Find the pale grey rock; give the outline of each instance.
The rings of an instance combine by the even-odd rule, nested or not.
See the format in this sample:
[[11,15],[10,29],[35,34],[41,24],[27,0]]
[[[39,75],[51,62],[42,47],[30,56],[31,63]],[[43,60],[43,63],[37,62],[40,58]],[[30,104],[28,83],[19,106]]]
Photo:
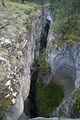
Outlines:
[[32,120],[58,120],[60,119],[56,117],[52,118],[48,118],[40,117],[36,117],[38,118],[29,119]]
[[[23,114],[24,106],[24,102],[27,98],[29,94],[30,86],[30,82],[31,72],[30,74],[31,65],[33,64],[34,60],[39,58],[39,51],[40,39],[41,35],[42,27],[46,20],[47,14],[46,15],[43,20],[42,13],[44,17],[45,15],[45,11],[44,14],[43,14],[41,10],[38,10],[33,13],[28,13],[31,15],[27,16],[23,11],[24,19],[21,18],[21,21],[18,21],[18,19],[20,19],[18,15],[23,16],[19,14],[22,12],[16,8],[15,8],[16,10],[11,11],[10,15],[9,14],[10,24],[7,26],[4,27],[8,30],[6,32],[4,28],[0,36],[0,43],[7,52],[7,54],[5,54],[6,52],[4,51],[4,57],[2,52],[0,59],[1,57],[3,61],[7,59],[7,60],[9,63],[9,72],[7,71],[9,74],[3,72],[7,77],[11,79],[10,82],[11,83],[9,87],[11,89],[12,95],[15,95],[16,94],[15,101],[12,99],[13,104],[9,104],[11,105],[6,107],[9,107],[5,109],[3,113],[3,120],[17,120],[18,118],[21,119],[26,119]],[[27,20],[29,22],[27,27],[26,23],[26,17],[29,17]],[[6,84],[8,88],[9,82],[10,81],[6,81]],[[17,94],[15,93],[15,88],[17,89]],[[13,84],[14,82],[15,84],[13,87],[12,87],[11,87]],[[6,91],[3,91],[4,95],[5,95]],[[4,17],[5,15],[5,9],[4,11]],[[8,13],[10,11],[7,11],[7,15]],[[17,13],[17,15],[15,11],[19,12]],[[12,14],[14,15],[11,16],[11,14]],[[14,88],[14,91],[13,93],[13,89]],[[5,19],[3,18],[2,18],[3,20]],[[24,20],[24,23],[23,25],[23,22]],[[2,92],[1,89],[0,92]],[[13,83],[11,82],[13,81]],[[22,114],[22,116],[20,115]],[[2,22],[3,24],[3,21]],[[2,80],[1,81],[2,83]],[[5,86],[5,83],[4,84]],[[8,97],[8,94],[7,95]]]
[[[15,8],[14,10],[11,10],[11,6],[9,4],[9,11],[3,10],[2,5],[1,8],[2,8],[0,12],[3,14],[3,17],[0,17],[1,21],[0,20],[1,24],[4,24],[4,21],[6,14],[9,14],[7,19],[10,23],[9,25],[5,26],[5,29],[3,28],[0,35],[0,46],[2,51],[0,53],[0,68],[1,66],[0,73],[0,103],[1,103],[0,105],[2,109],[2,111],[0,111],[0,115],[2,113],[3,120],[16,120],[20,117],[23,112],[24,108],[24,100],[26,100],[29,94],[30,86],[30,79],[31,75],[30,72],[31,66],[34,61],[34,58],[37,58],[39,54],[38,42],[40,42],[40,37],[42,25],[42,14],[41,10],[32,11],[27,15],[23,9],[23,11],[20,9],[16,7]],[[7,105],[4,107],[5,102],[7,98],[8,96],[10,101],[7,103],[10,105]],[[26,21],[30,23],[26,24]],[[35,33],[37,32],[38,34]],[[10,11],[10,15],[9,13]],[[6,31],[4,30],[6,29]],[[2,112],[3,110],[3,114]],[[15,17],[16,16],[18,17]]]
[[50,35],[49,33],[47,46],[46,53],[46,57],[47,55],[46,60],[48,62],[51,67],[51,73],[53,78],[54,78],[56,73],[59,72],[66,76],[67,77],[71,78],[72,81],[73,79],[76,88],[80,86],[80,78],[79,73],[80,75],[79,62],[80,62],[79,57],[79,49],[77,45],[72,46],[68,46],[65,42],[64,45],[62,48],[57,48],[57,44],[54,48],[52,42],[55,38],[56,35],[53,33],[51,33]]
[[63,47],[58,48],[57,44],[53,45],[53,42],[55,39],[56,34],[52,33],[51,32],[48,36],[48,40],[46,52],[46,60],[51,67],[51,79],[49,79],[48,84],[51,80],[52,81],[63,87],[64,91],[65,97],[62,102],[56,109],[53,113],[54,116],[60,116],[60,112],[64,113],[64,115],[67,119],[67,117],[70,118],[72,113],[72,107],[75,99],[72,94],[74,93],[72,92],[76,90],[75,89],[80,87],[80,68],[79,70],[80,64],[80,48],[76,45],[70,46],[66,43],[63,44]]
[[29,119],[32,120],[80,120],[79,118],[74,119],[68,118],[58,118],[56,117],[50,118],[38,117],[37,118]]

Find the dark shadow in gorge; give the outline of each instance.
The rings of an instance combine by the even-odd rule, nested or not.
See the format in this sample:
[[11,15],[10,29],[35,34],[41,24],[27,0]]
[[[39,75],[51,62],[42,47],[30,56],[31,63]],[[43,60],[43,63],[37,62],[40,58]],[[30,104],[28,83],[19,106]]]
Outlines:
[[46,22],[45,26],[43,26],[41,34],[40,45],[40,49],[46,49],[47,41],[48,34],[50,26],[50,21],[48,20],[46,20]]
[[28,99],[25,101],[24,106],[24,110],[25,114],[31,118],[37,117],[37,108],[35,99],[36,95],[36,84],[38,77],[38,70],[39,72],[38,65],[38,61],[35,60],[35,61],[31,69],[31,80],[30,91]]

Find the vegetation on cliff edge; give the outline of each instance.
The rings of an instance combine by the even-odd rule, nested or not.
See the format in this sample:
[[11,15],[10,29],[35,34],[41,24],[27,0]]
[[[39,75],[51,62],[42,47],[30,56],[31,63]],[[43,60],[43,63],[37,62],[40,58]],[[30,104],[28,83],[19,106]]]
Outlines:
[[73,0],[68,0],[70,1],[66,0],[65,1],[63,0],[57,0],[57,2],[55,2],[54,8],[55,12],[55,16],[54,20],[55,19],[51,28],[51,32],[52,30],[55,34],[56,32],[56,41],[55,41],[57,45],[61,40],[62,44],[64,42],[68,42],[70,44],[76,44],[76,43],[80,45],[80,33],[79,35],[80,31],[80,0],[75,0],[77,1]]

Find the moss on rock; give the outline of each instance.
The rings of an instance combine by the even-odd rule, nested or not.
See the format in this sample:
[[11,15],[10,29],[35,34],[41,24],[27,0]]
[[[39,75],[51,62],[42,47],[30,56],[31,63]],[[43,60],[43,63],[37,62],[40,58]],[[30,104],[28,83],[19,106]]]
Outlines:
[[43,75],[48,75],[50,73],[50,69],[47,64],[45,58],[46,60],[46,54],[45,49],[42,49],[40,52],[40,58],[39,65],[40,73]]
[[80,89],[78,89],[75,93],[75,101],[73,107],[73,117],[78,118],[80,118]]
[[64,96],[64,95],[63,91],[61,87],[55,84],[51,83],[49,85],[45,86],[37,85],[36,100],[37,105],[38,115],[39,116],[49,117],[50,113],[59,105],[62,100]]

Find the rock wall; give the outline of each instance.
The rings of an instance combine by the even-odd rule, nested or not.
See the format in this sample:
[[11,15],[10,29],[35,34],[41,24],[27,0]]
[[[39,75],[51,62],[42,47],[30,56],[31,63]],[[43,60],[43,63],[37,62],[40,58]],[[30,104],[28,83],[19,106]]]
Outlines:
[[65,97],[60,105],[56,109],[53,113],[53,116],[59,116],[57,117],[64,116],[65,118],[69,118],[73,116],[72,113],[73,115],[73,104],[75,104],[75,96],[74,94],[77,88],[80,88],[80,75],[79,77],[80,71],[79,66],[80,60],[79,56],[80,52],[80,49],[76,44],[72,45],[65,43],[62,44],[64,45],[60,47],[56,44],[54,44],[54,42],[56,34],[52,33],[50,33],[48,37],[48,40],[46,52],[46,60],[51,67],[51,80],[50,78],[49,82],[52,81],[56,83],[57,84],[61,85],[64,90]]
[[[40,41],[40,37],[42,25],[42,11],[40,10],[27,11],[25,8],[23,9],[17,7],[13,8],[15,6],[11,4],[12,5],[8,5],[9,9],[5,8],[1,5],[0,6],[1,11],[0,12],[0,54],[0,67],[1,65],[0,72],[0,116],[2,116],[2,119],[5,120],[17,120],[22,113],[23,113],[24,107],[24,100],[28,97],[30,88],[30,69],[35,57],[35,59],[38,55],[38,42]],[[7,16],[7,17],[4,16],[8,15]]]
[[53,41],[55,40],[55,36],[57,36],[53,33],[50,33],[48,37],[48,40],[46,52],[47,55],[46,60],[49,64],[51,67],[51,79],[55,79],[56,72],[57,73],[58,73],[65,77],[67,77],[73,81],[74,81],[75,86],[76,88],[80,86],[80,82],[79,71],[80,73],[79,66],[79,61],[80,63],[79,58],[79,49],[80,49],[77,45],[73,45],[71,46],[66,43],[63,44],[63,47],[58,47],[56,43],[54,47]]
[[[0,5],[0,10],[1,8],[0,15],[0,117],[1,115],[3,120],[14,120],[27,119],[23,112],[24,108],[24,102],[27,98],[29,94],[30,86],[30,80],[31,76],[30,71],[32,64],[35,60],[33,59],[38,60],[39,56],[39,52],[40,44],[41,33],[44,32],[42,28],[45,26],[47,20],[51,22],[52,19],[50,13],[47,9],[43,9],[43,11],[36,9],[38,10],[28,10],[21,8],[23,9],[16,7],[14,10],[13,5],[8,5],[9,8],[5,8],[4,9],[2,5]],[[53,48],[53,40],[55,39],[55,35],[54,33],[50,33],[48,37],[46,53],[47,53],[46,61],[51,67],[51,78],[47,81],[54,80],[56,75],[60,75],[68,78],[74,83],[76,88],[80,86],[80,49],[77,45],[69,46],[65,42],[63,46],[64,47],[58,48],[57,45]]]
[[29,94],[30,89],[30,85],[31,73],[30,74],[31,67],[34,61],[35,60],[33,59],[38,60],[39,56],[40,41],[42,30],[46,23],[46,20],[51,20],[50,15],[50,13],[47,8],[43,9],[44,10],[37,9],[37,8],[33,10],[25,8],[25,4],[23,8],[23,6],[16,4],[8,3],[7,6],[7,8],[5,8],[0,4],[0,48],[0,92],[0,116],[1,116],[3,120],[14,120],[26,118],[26,117],[23,112],[24,108],[24,102],[27,98]]

